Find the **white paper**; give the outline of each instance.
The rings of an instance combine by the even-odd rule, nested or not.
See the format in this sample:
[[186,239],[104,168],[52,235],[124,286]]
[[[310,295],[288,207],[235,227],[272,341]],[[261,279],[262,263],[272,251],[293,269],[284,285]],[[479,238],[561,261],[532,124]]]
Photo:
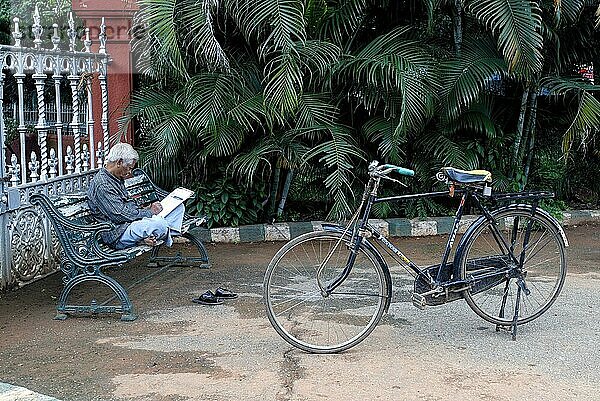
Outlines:
[[173,191],[162,200],[160,202],[163,208],[163,209],[158,215],[165,218],[168,214],[172,211],[186,200],[194,196],[194,192],[188,189],[180,187]]

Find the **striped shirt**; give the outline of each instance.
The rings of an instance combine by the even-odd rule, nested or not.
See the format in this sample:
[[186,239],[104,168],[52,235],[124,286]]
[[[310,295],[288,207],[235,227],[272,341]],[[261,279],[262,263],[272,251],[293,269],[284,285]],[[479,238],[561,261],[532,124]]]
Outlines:
[[114,246],[121,237],[131,222],[142,219],[144,217],[153,217],[150,210],[138,207],[136,203],[130,199],[124,185],[124,181],[114,176],[105,168],[101,168],[96,174],[90,183],[87,193],[88,197],[88,204],[92,212],[98,220],[110,222],[116,226],[116,230],[100,233],[103,242],[109,245]]

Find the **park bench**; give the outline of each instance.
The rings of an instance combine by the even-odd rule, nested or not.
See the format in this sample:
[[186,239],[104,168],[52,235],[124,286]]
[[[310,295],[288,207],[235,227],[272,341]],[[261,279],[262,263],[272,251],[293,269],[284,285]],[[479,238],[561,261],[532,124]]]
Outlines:
[[[29,200],[33,205],[37,205],[42,209],[51,225],[61,246],[60,257],[60,268],[64,275],[63,280],[64,285],[58,301],[56,320],[65,320],[68,314],[121,314],[121,320],[130,321],[137,319],[133,305],[125,288],[114,278],[108,275],[105,270],[110,267],[121,266],[150,251],[149,266],[161,268],[155,271],[152,276],[169,267],[176,265],[189,265],[206,268],[210,266],[207,252],[201,240],[191,233],[190,229],[202,223],[204,219],[185,214],[182,237],[186,238],[191,243],[194,250],[194,256],[186,256],[181,253],[166,255],[160,253],[161,246],[140,245],[122,250],[116,250],[101,242],[100,237],[101,232],[115,229],[113,224],[96,220],[89,209],[86,192],[49,196],[42,194],[33,194]],[[149,201],[161,199],[167,192],[156,186],[143,170],[135,169],[133,179],[128,180],[128,190],[133,199],[141,205]],[[102,284],[108,287],[113,295],[101,303],[94,299],[88,304],[80,305],[71,303],[70,299],[73,289],[82,284],[90,282]]]

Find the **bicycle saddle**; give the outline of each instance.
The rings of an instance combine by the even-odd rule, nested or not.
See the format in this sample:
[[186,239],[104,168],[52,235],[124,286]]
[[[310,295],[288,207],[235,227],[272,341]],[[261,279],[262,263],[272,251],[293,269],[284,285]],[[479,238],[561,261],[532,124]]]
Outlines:
[[481,183],[485,182],[492,183],[492,177],[490,172],[485,170],[473,170],[467,171],[454,168],[450,167],[443,167],[442,170],[448,178],[452,181],[459,183],[466,184]]

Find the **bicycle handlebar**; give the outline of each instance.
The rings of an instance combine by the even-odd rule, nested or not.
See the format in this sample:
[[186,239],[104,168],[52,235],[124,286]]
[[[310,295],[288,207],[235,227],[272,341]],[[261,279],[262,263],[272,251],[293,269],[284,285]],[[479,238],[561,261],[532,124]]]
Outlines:
[[415,174],[414,170],[389,164],[385,164],[381,166],[380,167],[380,173],[381,173],[385,172],[386,174],[389,172],[393,171],[399,174],[407,176],[414,176]]

